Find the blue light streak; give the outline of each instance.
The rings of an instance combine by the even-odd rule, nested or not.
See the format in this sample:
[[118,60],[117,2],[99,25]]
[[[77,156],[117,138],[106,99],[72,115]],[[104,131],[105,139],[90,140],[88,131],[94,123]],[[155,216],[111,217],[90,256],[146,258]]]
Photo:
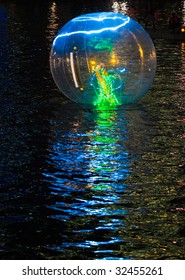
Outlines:
[[[106,31],[115,31],[121,28],[130,22],[130,18],[128,17],[127,16],[124,20],[122,17],[115,16],[113,17],[91,17],[80,17],[72,20],[75,22],[79,22],[96,21],[102,22],[106,19],[107,20],[111,20],[111,25],[114,25],[112,24],[114,20],[120,20],[124,22],[120,24],[115,26],[110,26],[112,27],[107,26],[99,29],[93,30],[81,30],[69,32],[63,33],[58,35],[54,40],[53,44],[54,46],[58,38],[67,37],[74,35],[84,34],[89,35],[99,34]],[[105,26],[105,23],[103,23],[104,25]],[[62,33],[62,30],[61,31]]]
[[[103,17],[102,13],[97,13],[101,16],[97,17],[99,16],[96,17],[92,16],[92,18],[89,14],[89,16],[81,16],[73,19],[70,21],[77,21],[75,22],[83,21],[84,21],[84,22],[93,20],[94,21],[99,21],[101,22],[105,20],[116,20],[118,19],[123,21],[123,17],[121,16],[110,16],[110,17],[106,15],[104,16]],[[127,19],[130,19],[128,16]],[[124,20],[126,20],[125,18]]]

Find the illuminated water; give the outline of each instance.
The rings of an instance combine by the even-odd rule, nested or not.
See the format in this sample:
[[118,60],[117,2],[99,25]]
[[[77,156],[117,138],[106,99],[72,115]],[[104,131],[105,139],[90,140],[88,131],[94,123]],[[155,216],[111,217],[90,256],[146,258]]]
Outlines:
[[[75,104],[61,95],[53,82],[49,68],[49,52],[52,40],[60,26],[72,17],[82,13],[92,11],[90,7],[91,1],[86,4],[81,0],[75,8],[69,0],[61,4],[48,1],[41,5],[39,1],[11,3],[5,1],[7,17],[1,14],[0,23],[0,102],[1,106],[0,123],[0,188],[1,234],[0,243],[1,259],[185,259],[185,186],[184,175],[185,171],[184,156],[185,60],[185,43],[160,40],[154,41],[157,53],[158,66],[155,82],[147,95],[139,103],[128,108],[121,107],[115,111],[93,111]],[[93,1],[94,5],[93,11],[104,10],[105,1]],[[112,10],[110,0],[106,9]]]

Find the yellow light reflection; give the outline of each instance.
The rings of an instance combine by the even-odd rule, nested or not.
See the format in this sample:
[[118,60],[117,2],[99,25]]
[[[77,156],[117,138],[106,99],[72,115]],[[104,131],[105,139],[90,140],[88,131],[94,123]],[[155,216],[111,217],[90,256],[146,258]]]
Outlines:
[[59,19],[57,11],[57,6],[55,2],[52,2],[49,8],[48,19],[49,22],[47,28],[47,33],[48,33],[50,34],[46,37],[51,41],[52,41],[57,32],[59,27],[58,23]]
[[118,57],[115,51],[113,51],[111,55],[110,62],[111,65],[114,66],[119,63]]
[[143,66],[144,62],[144,54],[143,49],[141,45],[138,41],[138,40],[133,32],[130,31],[130,32],[134,38],[136,43],[137,43],[139,52],[140,53],[141,63]]
[[97,61],[94,59],[90,59],[88,64],[89,66],[89,72],[94,72],[95,68],[97,64]]
[[150,54],[150,57],[151,59],[155,57],[156,55],[154,50],[152,50]]

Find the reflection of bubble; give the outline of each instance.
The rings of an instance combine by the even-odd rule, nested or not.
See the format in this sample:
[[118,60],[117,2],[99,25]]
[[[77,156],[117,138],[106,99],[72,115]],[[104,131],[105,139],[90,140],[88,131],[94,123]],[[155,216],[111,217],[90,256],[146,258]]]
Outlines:
[[[123,182],[129,173],[129,165],[128,154],[124,146],[119,143],[120,135],[119,137],[120,132],[118,127],[116,127],[116,120],[117,118],[116,111],[110,111],[99,111],[96,120],[97,124],[95,129],[90,137],[91,143],[86,149],[86,153],[88,153],[89,157],[89,165],[88,169],[91,175],[88,181],[87,187],[94,190],[109,191],[116,191],[116,193],[123,192],[125,187]],[[119,200],[119,196],[115,195],[112,198],[114,198],[114,203]],[[123,123],[121,128],[124,129],[124,136],[126,137],[127,133]],[[120,185],[120,181],[122,182]]]
[[[63,229],[60,233],[61,238],[59,244],[54,240],[52,244],[48,243],[47,248],[58,252],[61,251],[62,255],[66,254],[70,251],[74,255],[86,250],[88,256],[92,253],[94,258],[103,259],[116,258],[120,259],[122,256],[117,255],[117,251],[124,242],[125,237],[120,234],[120,231],[125,229],[125,220],[128,213],[127,206],[123,198],[127,188],[125,180],[130,175],[130,158],[125,146],[127,138],[126,122],[123,116],[124,112],[121,110],[95,110],[90,112],[88,110],[83,113],[83,118],[79,115],[75,117],[73,121],[69,122],[67,113],[65,119],[59,114],[60,120],[51,122],[52,132],[50,144],[48,162],[50,166],[43,175],[49,183],[51,192],[52,202],[49,207],[53,212],[50,218],[60,221],[64,224]],[[127,199],[127,194],[124,199]]]
[[58,87],[67,97],[76,102],[100,106],[109,105],[128,104],[136,101],[144,95],[152,84],[156,68],[156,57],[154,45],[148,34],[139,24],[129,17],[125,15],[114,13],[94,13],[80,16],[68,22],[60,31],[53,43],[51,51],[50,62],[51,71],[54,79]]

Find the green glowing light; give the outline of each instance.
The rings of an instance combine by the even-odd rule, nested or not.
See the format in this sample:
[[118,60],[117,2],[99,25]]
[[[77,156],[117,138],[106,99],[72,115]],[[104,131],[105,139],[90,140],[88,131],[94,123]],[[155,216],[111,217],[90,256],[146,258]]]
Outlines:
[[120,104],[115,94],[114,93],[114,89],[113,85],[114,85],[118,78],[119,77],[115,74],[110,74],[103,68],[103,64],[101,64],[97,66],[95,70],[96,77],[97,79],[98,87],[96,88],[97,98],[94,103],[94,105],[95,105],[102,108],[107,107],[120,105]]
[[97,143],[110,144],[112,144],[113,140],[112,137],[105,137],[104,135],[102,136],[101,135],[94,137],[94,138]]
[[112,190],[112,188],[111,187],[107,185],[97,184],[98,185],[94,185],[92,186],[93,190],[98,191],[105,191]]
[[95,38],[91,38],[87,45],[90,47],[91,47],[96,50],[105,50],[112,51],[113,45],[112,40],[110,38],[106,38],[94,37]]

